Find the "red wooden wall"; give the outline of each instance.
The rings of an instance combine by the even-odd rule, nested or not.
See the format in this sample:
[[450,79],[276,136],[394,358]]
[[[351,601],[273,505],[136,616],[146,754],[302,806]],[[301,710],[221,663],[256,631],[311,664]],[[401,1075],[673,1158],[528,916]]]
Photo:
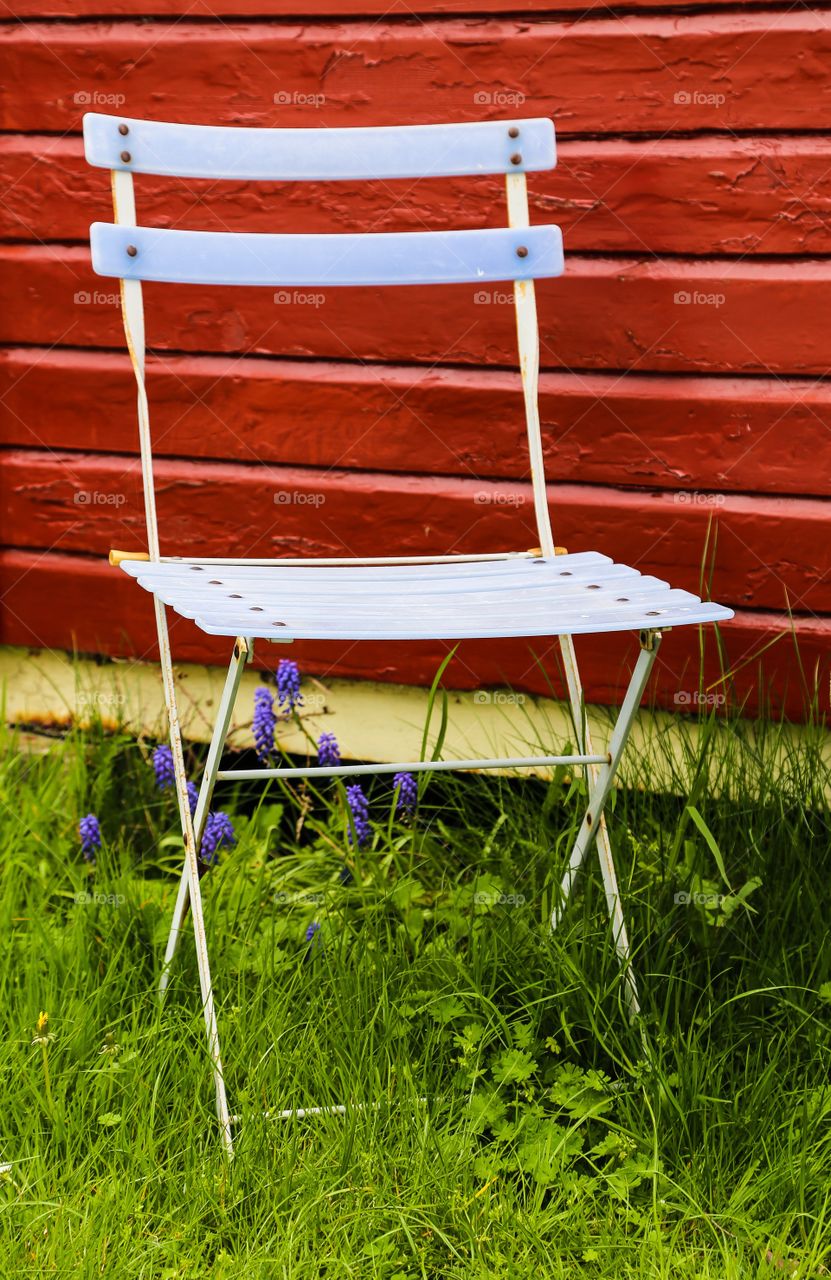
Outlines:
[[[518,0],[284,0],[18,0],[1,26],[0,155],[2,478],[2,643],[153,656],[152,618],[147,597],[101,559],[109,548],[143,545],[132,384],[112,282],[92,276],[86,240],[90,220],[110,217],[108,175],[84,166],[79,125],[86,109],[171,120],[310,127],[551,115],[558,127],[560,163],[554,175],[532,175],[533,217],[563,224],[568,274],[539,288],[543,348],[542,412],[557,541],[602,551],[736,606],[737,620],[704,640],[708,679],[731,672],[713,691],[799,715],[816,676],[827,708],[831,602],[829,506],[831,495],[831,14],[800,5],[762,11],[726,0],[688,8],[645,0],[616,11],[603,0]],[[147,289],[160,511],[167,549],[242,554],[334,554],[524,548],[535,542],[507,288],[290,293]],[[260,187],[138,178],[139,215],[161,225],[289,230],[499,225],[505,213],[498,180]],[[295,651],[308,671],[427,682],[445,646],[303,645]],[[535,653],[557,674],[546,643],[465,644],[450,672],[459,688],[502,682],[545,691]],[[680,630],[666,637],[656,687],[665,706],[684,706],[698,682],[699,636]],[[616,698],[623,666],[619,639],[579,642],[590,697]],[[180,659],[224,660],[224,647],[179,621],[173,643]]]

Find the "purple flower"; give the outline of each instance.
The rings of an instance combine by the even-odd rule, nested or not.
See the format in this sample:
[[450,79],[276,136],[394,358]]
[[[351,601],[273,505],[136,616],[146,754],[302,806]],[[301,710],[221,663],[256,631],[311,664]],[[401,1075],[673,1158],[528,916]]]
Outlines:
[[320,923],[315,921],[308,926],[305,935],[305,939],[307,943],[312,943],[317,933],[320,929]]
[[259,686],[254,693],[254,710],[252,728],[255,744],[256,753],[260,761],[264,764],[268,762],[274,750],[274,740],[276,725],[276,716],[274,711],[273,696],[267,687]]
[[170,788],[175,783],[175,774],[172,749],[168,744],[160,744],[153,750],[152,761],[158,789],[163,790]]
[[95,851],[101,848],[102,840],[99,822],[96,816],[90,813],[80,820],[78,828],[82,853],[86,861],[92,865],[95,865]]
[[339,746],[334,733],[322,732],[317,742],[318,752],[317,761],[319,767],[335,767],[340,765],[341,759]]
[[281,659],[278,664],[276,675],[277,693],[279,706],[286,716],[290,715],[292,711],[304,702],[300,690],[300,673],[296,662],[290,659]]
[[194,818],[199,795],[199,790],[195,783],[188,781],[186,785],[189,806],[191,818]]
[[418,786],[416,780],[410,772],[399,772],[394,775],[394,787],[397,792],[396,812],[400,816],[413,816],[418,797]]
[[[369,806],[360,784],[356,783],[346,787],[346,794],[359,846],[363,846],[371,837],[371,828],[369,822]],[[348,832],[349,843],[351,844],[353,839],[352,824],[350,824]]]
[[216,863],[218,849],[225,846],[230,847],[237,843],[233,827],[228,815],[220,811],[213,811],[208,814],[200,847],[200,859],[205,865],[210,866]]

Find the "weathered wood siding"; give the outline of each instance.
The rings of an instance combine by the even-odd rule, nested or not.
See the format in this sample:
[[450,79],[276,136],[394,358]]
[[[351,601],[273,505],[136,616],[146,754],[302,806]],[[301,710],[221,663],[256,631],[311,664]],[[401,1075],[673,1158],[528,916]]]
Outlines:
[[[594,547],[737,607],[737,620],[704,642],[709,682],[727,665],[732,677],[709,690],[800,715],[816,677],[827,708],[831,614],[831,345],[831,15],[823,9],[756,10],[727,1],[689,10],[649,0],[616,12],[604,4],[442,0],[397,7],[386,0],[211,0],[19,0],[0,28],[0,344],[3,642],[118,654],[153,654],[152,614],[146,596],[101,560],[110,546],[141,547],[143,539],[132,376],[124,355],[115,285],[90,273],[88,222],[110,217],[108,176],[83,164],[79,122],[86,109],[193,122],[314,127],[551,115],[560,139],[558,170],[531,178],[533,217],[561,222],[568,254],[566,277],[539,286],[542,339],[542,414],[556,538],[573,549]],[[508,289],[239,291],[148,286],[148,335],[163,542],[168,550],[299,555],[524,548],[535,542]],[[262,230],[412,229],[500,224],[504,216],[502,184],[492,179],[439,182],[268,186],[145,179],[137,179],[140,216],[159,225]],[[295,650],[307,671],[428,682],[445,646],[300,644]],[[543,642],[466,643],[450,671],[459,688],[503,681],[547,692],[536,653],[558,686],[553,650]],[[699,636],[679,630],[666,639],[655,687],[662,703],[683,708],[698,684]],[[629,651],[607,638],[579,642],[590,698],[616,699]],[[225,647],[178,621],[173,642],[180,658],[223,661]]]

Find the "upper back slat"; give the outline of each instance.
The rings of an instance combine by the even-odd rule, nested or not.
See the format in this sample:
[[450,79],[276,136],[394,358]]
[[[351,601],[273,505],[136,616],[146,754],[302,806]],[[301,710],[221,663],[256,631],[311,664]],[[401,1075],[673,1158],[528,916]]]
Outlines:
[[321,180],[361,180],[457,176],[537,171],[554,168],[556,162],[554,125],[549,119],[477,122],[461,124],[347,128],[258,128],[218,127],[135,120],[119,116],[90,113],[83,116],[85,155],[90,165],[139,173],[193,178],[292,181]]

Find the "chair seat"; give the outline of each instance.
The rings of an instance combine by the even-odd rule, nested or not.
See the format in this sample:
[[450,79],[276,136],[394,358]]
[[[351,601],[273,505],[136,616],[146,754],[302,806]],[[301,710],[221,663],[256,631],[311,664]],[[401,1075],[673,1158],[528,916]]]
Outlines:
[[442,639],[485,638],[594,633],[671,627],[730,619],[732,610],[700,598],[597,553],[579,553],[546,560],[513,555],[499,560],[409,564],[301,565],[226,565],[196,560],[161,562],[122,561],[121,567],[163,602],[210,634],[275,639]]

